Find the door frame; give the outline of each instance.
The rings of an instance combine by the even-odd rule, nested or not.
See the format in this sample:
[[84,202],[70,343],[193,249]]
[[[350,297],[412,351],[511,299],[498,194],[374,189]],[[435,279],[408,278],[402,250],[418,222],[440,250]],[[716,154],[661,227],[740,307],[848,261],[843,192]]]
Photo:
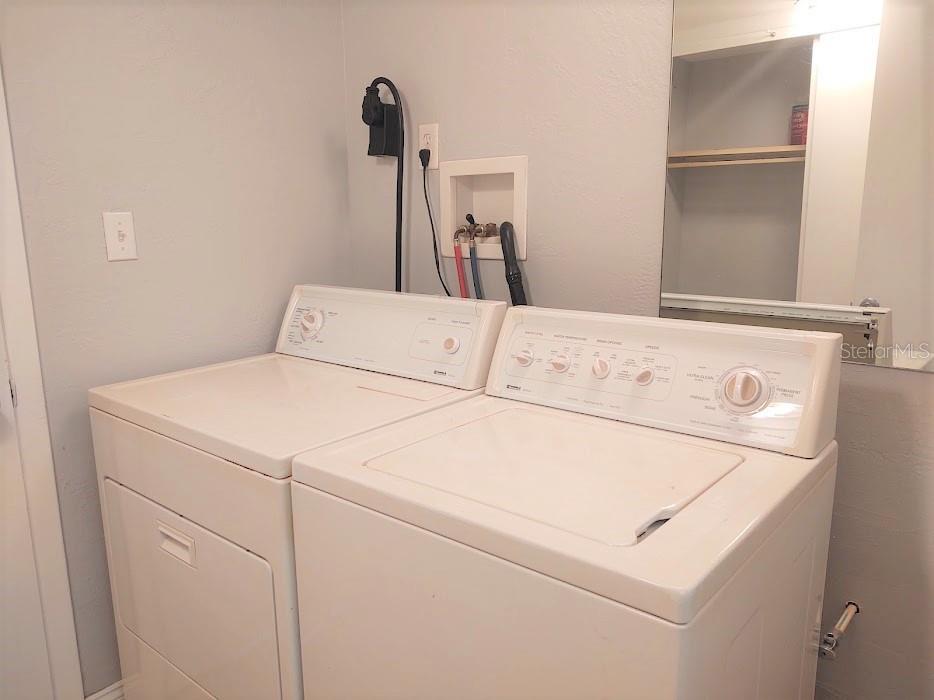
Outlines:
[[46,637],[51,676],[56,700],[74,700],[84,698],[70,588],[67,570],[51,444],[46,408],[29,275],[2,69],[0,63],[0,307],[6,340],[9,371],[11,378],[22,471]]

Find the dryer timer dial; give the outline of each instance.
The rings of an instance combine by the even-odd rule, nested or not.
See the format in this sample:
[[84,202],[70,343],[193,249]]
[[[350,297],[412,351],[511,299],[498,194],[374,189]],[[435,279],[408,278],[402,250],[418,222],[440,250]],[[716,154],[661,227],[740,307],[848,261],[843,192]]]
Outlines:
[[751,367],[739,367],[727,372],[721,380],[719,389],[720,401],[723,407],[732,414],[750,414],[759,411],[768,403],[771,396],[771,387],[767,376],[759,370]]
[[300,322],[301,337],[305,340],[310,340],[316,337],[324,325],[325,320],[324,313],[318,309],[313,309],[301,315]]

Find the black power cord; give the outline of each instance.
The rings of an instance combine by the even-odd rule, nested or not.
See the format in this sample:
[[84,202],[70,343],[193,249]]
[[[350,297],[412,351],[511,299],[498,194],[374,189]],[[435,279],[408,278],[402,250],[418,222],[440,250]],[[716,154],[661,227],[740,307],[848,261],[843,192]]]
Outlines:
[[423,188],[426,207],[430,223],[432,235],[433,254],[438,277],[445,294],[450,298],[451,294],[442,276],[438,247],[437,236],[428,192],[427,173],[428,165],[430,161],[430,149],[421,149],[419,152],[419,158],[422,165],[423,173]]
[[[402,292],[403,237],[402,230],[404,153],[405,155],[404,140],[405,135],[403,108],[401,97],[396,87],[390,79],[383,77],[377,77],[372,82],[370,87],[375,90],[380,85],[385,85],[391,93],[398,111],[399,141],[399,147],[397,158],[396,207],[395,272],[395,291]],[[363,107],[366,108],[366,100]]]

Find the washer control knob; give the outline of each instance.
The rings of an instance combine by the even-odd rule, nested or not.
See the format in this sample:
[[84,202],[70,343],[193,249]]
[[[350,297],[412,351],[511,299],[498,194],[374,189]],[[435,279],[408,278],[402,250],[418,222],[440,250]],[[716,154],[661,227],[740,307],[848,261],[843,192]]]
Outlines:
[[753,413],[761,409],[768,402],[770,395],[770,387],[768,379],[762,372],[754,368],[737,368],[727,373],[721,381],[720,390],[721,402],[726,409],[733,413],[744,414]]
[[449,354],[456,354],[460,347],[460,341],[457,337],[449,336],[444,338],[442,342],[442,347],[444,351]]
[[570,368],[571,362],[570,357],[565,354],[558,354],[550,360],[549,364],[554,371],[560,373],[566,372]]
[[655,370],[649,367],[644,367],[634,376],[634,382],[640,386],[647,386],[653,382],[655,378]]
[[306,340],[316,337],[324,325],[325,319],[323,312],[317,309],[312,309],[302,315],[300,323],[302,337]]
[[611,364],[607,359],[600,357],[596,357],[593,362],[592,367],[592,372],[593,376],[599,379],[605,379],[610,373],[612,368]]
[[533,362],[535,358],[533,353],[529,350],[522,350],[515,354],[515,360],[518,365],[522,367],[529,367]]

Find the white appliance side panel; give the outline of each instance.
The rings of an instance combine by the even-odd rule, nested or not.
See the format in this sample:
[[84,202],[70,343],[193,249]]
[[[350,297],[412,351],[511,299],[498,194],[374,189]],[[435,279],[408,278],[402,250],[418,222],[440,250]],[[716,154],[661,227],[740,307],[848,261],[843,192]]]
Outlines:
[[[838,388],[841,339],[837,334],[766,329],[684,321],[518,307],[509,309],[491,369],[487,394],[805,457],[815,457],[834,437]],[[732,404],[728,395],[729,379],[739,373],[755,376],[762,388],[754,405],[747,411]]]
[[267,561],[112,481],[104,481],[113,572],[115,609],[119,623],[211,694],[229,700],[281,697],[272,570]]
[[[600,698],[623,700],[809,700],[813,698],[835,470],[831,470],[778,526],[691,622],[681,625],[673,624],[421,529],[297,483],[293,487],[306,698],[383,697],[422,699],[495,697],[502,700]],[[367,673],[360,673],[359,661],[365,658]]]
[[309,285],[295,287],[282,324],[276,349],[280,353],[467,389],[476,389],[484,386],[493,352],[506,308],[506,303]]
[[685,654],[684,676],[695,679],[696,687],[708,689],[702,697],[726,700],[813,700],[815,688],[820,630],[836,471],[835,467],[815,486],[735,575],[704,608],[686,631],[685,646],[692,652]]
[[471,700],[477,698],[556,700],[595,698],[673,700],[684,697],[678,691],[679,627],[390,518],[293,483],[305,700],[344,698],[391,698],[411,700]]
[[123,700],[216,700],[215,698],[149,647],[121,625],[117,625],[117,635],[121,666]]

